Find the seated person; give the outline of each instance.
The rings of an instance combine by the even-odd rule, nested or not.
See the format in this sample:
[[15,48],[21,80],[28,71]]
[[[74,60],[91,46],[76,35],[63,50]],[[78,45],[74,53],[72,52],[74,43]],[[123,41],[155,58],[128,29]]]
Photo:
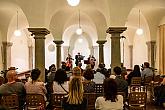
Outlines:
[[120,67],[116,66],[114,69],[114,71],[116,75],[115,80],[117,84],[117,90],[120,92],[124,92],[126,95],[127,97],[128,93],[128,84],[126,80],[125,81],[121,75],[121,71],[122,72]]
[[33,69],[31,73],[31,78],[32,80],[25,83],[25,88],[27,93],[43,94],[42,95],[44,96],[45,102],[47,100],[46,95],[47,91],[45,85],[43,84],[45,83],[38,80],[38,79],[40,75],[41,71],[38,69]]
[[104,66],[103,64],[99,64],[95,74],[94,73],[94,77],[93,81],[97,84],[103,84],[104,78],[105,80],[105,74],[104,76],[105,72],[104,69],[105,71]]
[[62,69],[58,69],[55,74],[53,85],[53,93],[68,93],[68,87],[67,76],[66,71]]
[[96,92],[95,91],[95,82],[94,81],[90,81],[94,78],[94,71],[93,70],[89,68],[90,69],[87,69],[85,70],[83,75],[84,77],[83,85],[84,89],[84,93]]
[[156,86],[154,89],[154,93],[156,104],[161,105],[164,103],[165,103],[165,78],[164,76],[162,83],[161,81],[161,85],[160,86]]
[[62,102],[62,106],[63,110],[87,110],[87,99],[83,97],[83,91],[84,93],[82,81],[80,77],[74,76],[76,77],[73,77],[69,83],[69,92],[67,97],[64,97],[63,101]]
[[96,100],[95,105],[95,109],[98,110],[123,110],[123,96],[121,95],[117,95],[117,84],[115,80],[110,78],[106,78],[108,79],[105,79],[103,84],[104,90],[104,96],[98,97]]
[[8,81],[8,82],[0,86],[0,96],[7,94],[14,94],[16,93],[19,97],[20,107],[22,107],[24,105],[25,101],[25,99],[24,99],[26,95],[26,91],[24,87],[24,84],[21,82],[16,82],[17,76],[16,71],[14,70],[9,70],[6,75],[6,77]]
[[132,77],[141,77],[141,74],[139,65],[135,65],[134,68],[135,69],[131,72],[130,73],[129,75],[128,73],[127,80],[129,86],[131,83]]
[[150,67],[148,66],[150,66],[148,62],[144,62],[144,66],[141,73],[142,80],[143,80],[147,77],[152,76],[153,78],[153,72],[151,68],[150,70]]

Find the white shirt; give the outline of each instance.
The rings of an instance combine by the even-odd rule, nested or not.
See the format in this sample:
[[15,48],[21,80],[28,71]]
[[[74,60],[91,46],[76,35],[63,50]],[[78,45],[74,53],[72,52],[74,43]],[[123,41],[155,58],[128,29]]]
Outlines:
[[103,84],[103,82],[105,78],[105,77],[102,73],[98,72],[97,71],[95,75],[94,73],[94,77],[93,81],[97,84]]
[[115,102],[111,102],[110,100],[106,100],[106,102],[104,97],[99,97],[96,99],[95,106],[96,110],[123,110],[123,96],[121,95],[117,95],[117,99],[119,99]]
[[[66,91],[68,91],[68,81],[67,82],[64,82],[64,84],[62,84],[62,87],[57,82],[54,81],[53,83],[53,93],[66,93]],[[62,88],[62,87],[64,87]],[[65,88],[63,89],[63,88]],[[64,89],[66,89],[64,90]],[[65,90],[67,90],[65,91]]]

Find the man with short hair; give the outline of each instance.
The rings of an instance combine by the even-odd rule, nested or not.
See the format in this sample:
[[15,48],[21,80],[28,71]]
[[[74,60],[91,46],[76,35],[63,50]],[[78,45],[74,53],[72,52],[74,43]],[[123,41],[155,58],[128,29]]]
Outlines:
[[21,108],[24,104],[25,102],[25,99],[24,99],[26,95],[26,91],[24,87],[24,84],[21,82],[16,82],[17,76],[17,75],[15,70],[9,70],[7,73],[6,77],[7,77],[8,82],[0,86],[0,96],[10,94],[17,94],[19,97],[19,103]]
[[127,97],[128,93],[128,84],[126,80],[125,81],[121,75],[122,70],[121,69],[120,67],[116,66],[114,69],[114,71],[116,75],[115,80],[117,84],[117,88],[119,92],[124,92],[126,95]]
[[144,62],[144,66],[142,71],[141,74],[142,80],[143,80],[147,77],[152,76],[153,78],[153,72],[151,68],[150,70],[150,64],[148,62]]

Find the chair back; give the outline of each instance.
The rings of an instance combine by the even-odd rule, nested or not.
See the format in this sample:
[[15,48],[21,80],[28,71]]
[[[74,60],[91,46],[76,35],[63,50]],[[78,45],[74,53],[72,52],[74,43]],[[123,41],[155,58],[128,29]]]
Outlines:
[[103,84],[95,84],[95,93],[103,93]]
[[64,93],[66,94],[58,93],[55,93],[51,94],[51,97],[50,104],[52,108],[52,110],[55,109],[62,109],[62,102],[63,98],[68,94]]
[[96,96],[97,93],[84,93],[84,97],[88,100],[87,101],[88,110],[94,110],[95,108],[95,102],[97,97]]
[[31,109],[44,108],[46,107],[46,103],[44,99],[44,96],[40,94],[27,94],[26,97],[26,103],[27,109]]
[[146,108],[146,103],[147,93],[145,92],[131,92],[129,95],[129,106],[138,106]]
[[130,87],[130,92],[135,91],[136,90],[141,91],[141,85],[142,81],[141,77],[132,77]]
[[141,81],[142,83],[141,77],[132,77],[131,82],[131,86],[141,86]]
[[145,77],[144,82],[145,85],[149,85],[149,83],[153,80],[153,76],[147,76],[149,77]]
[[3,95],[1,98],[1,102],[2,100],[1,104],[9,108],[10,109],[19,109],[19,104],[18,95],[14,94],[9,94],[11,95]]

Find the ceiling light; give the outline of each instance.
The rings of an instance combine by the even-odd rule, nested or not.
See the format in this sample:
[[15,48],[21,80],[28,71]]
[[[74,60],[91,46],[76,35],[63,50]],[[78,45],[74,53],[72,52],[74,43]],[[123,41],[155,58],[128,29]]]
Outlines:
[[68,4],[71,6],[77,6],[79,4],[80,0],[67,0]]
[[81,35],[82,33],[82,29],[80,25],[80,9],[79,12],[79,23],[78,21],[79,26],[76,31],[77,35]]
[[138,35],[142,35],[143,34],[143,30],[140,25],[140,9],[139,12],[139,17],[138,21],[139,19],[138,24],[139,22],[138,26],[139,25],[137,30],[136,31],[137,36]]
[[16,30],[14,31],[14,35],[17,36],[21,36],[21,32],[18,28],[18,10],[17,12],[17,16],[16,20],[17,18],[16,25]]

